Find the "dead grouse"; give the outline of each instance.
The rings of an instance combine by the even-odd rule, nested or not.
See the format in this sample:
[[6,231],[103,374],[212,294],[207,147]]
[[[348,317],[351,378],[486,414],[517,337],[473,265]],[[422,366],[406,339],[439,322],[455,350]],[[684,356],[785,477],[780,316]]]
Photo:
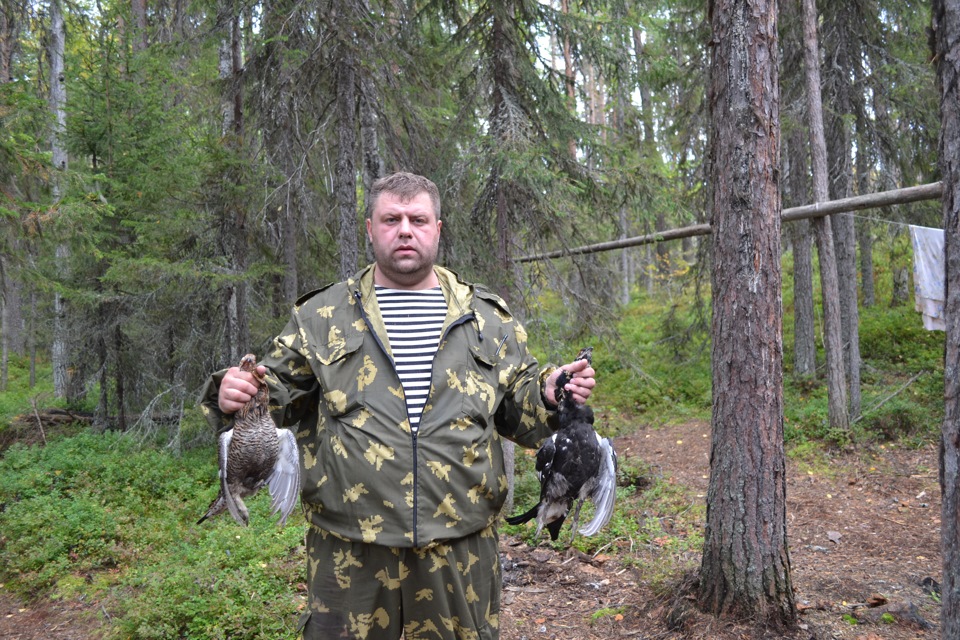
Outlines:
[[251,496],[267,484],[272,498],[272,514],[281,512],[279,524],[283,525],[295,506],[300,488],[300,467],[295,436],[290,430],[277,428],[269,412],[269,391],[263,376],[257,372],[257,364],[255,355],[247,354],[241,360],[240,369],[253,374],[260,386],[255,396],[233,415],[233,427],[219,436],[218,453],[220,492],[197,524],[227,511],[240,525],[247,526],[249,517],[243,498]]
[[[593,427],[594,417],[592,409],[575,401],[572,394],[566,392],[563,387],[570,381],[567,373],[562,371],[557,381],[556,395],[560,425],[557,431],[543,443],[537,454],[536,468],[541,484],[540,501],[524,514],[506,518],[509,524],[521,524],[536,518],[538,525],[536,536],[545,525],[553,541],[558,539],[560,530],[571,506],[576,502],[572,526],[575,535],[580,510],[585,499],[589,499],[596,505],[593,519],[578,531],[587,537],[596,534],[609,520],[613,512],[616,488],[617,458],[611,441],[598,435]],[[592,360],[592,346],[580,351],[576,359]]]

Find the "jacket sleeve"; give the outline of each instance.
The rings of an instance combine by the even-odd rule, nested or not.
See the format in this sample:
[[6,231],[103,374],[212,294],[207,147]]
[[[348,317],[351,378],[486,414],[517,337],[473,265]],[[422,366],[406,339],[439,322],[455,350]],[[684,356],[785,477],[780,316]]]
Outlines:
[[553,364],[540,367],[536,359],[528,350],[525,330],[518,322],[514,321],[514,328],[507,342],[511,351],[516,355],[507,371],[508,379],[507,391],[496,411],[495,423],[500,434],[522,446],[529,448],[536,448],[559,427],[555,409],[546,404],[542,391],[545,380],[557,368]]
[[[257,362],[267,367],[266,380],[270,390],[270,408],[272,417],[277,425],[287,425],[296,424],[305,412],[316,406],[318,389],[318,384],[306,357],[307,351],[303,334],[300,328],[295,309],[286,327],[274,340],[271,350]],[[230,428],[231,415],[222,413],[218,405],[218,396],[220,384],[227,370],[223,369],[212,374],[208,379],[201,394],[200,407],[210,426],[219,433]]]

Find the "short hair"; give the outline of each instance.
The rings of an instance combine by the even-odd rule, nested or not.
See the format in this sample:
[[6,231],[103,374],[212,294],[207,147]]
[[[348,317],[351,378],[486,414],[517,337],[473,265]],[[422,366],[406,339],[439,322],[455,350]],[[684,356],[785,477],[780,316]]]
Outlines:
[[382,193],[388,193],[398,196],[403,202],[407,202],[422,193],[427,193],[431,200],[436,218],[439,220],[441,215],[441,207],[439,191],[435,183],[425,177],[416,174],[405,172],[398,172],[382,177],[375,181],[368,196],[367,217],[371,218],[375,206]]

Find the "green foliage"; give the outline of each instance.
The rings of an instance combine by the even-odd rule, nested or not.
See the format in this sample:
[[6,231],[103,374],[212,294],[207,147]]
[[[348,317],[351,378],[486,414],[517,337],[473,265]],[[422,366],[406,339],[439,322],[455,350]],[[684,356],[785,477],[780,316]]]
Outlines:
[[179,457],[155,449],[139,447],[131,438],[113,433],[83,434],[54,440],[44,447],[14,445],[0,458],[0,528],[4,533],[0,547],[0,579],[23,594],[59,593],[63,596],[84,588],[70,576],[99,576],[86,588],[96,592],[113,612],[115,637],[164,638],[264,638],[293,637],[297,610],[304,602],[291,586],[303,575],[302,529],[292,524],[280,531],[269,514],[269,500],[261,496],[250,501],[251,527],[244,529],[225,517],[198,526],[193,523],[216,493],[215,457],[212,450],[196,450]]

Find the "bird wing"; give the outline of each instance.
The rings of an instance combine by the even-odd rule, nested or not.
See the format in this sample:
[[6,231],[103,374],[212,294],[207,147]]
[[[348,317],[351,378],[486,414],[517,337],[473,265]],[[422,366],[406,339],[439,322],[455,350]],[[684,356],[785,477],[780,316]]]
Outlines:
[[549,475],[553,462],[556,451],[556,445],[557,435],[555,432],[543,442],[537,453],[535,467],[539,481],[543,484],[545,476]]
[[280,527],[284,525],[287,518],[292,512],[296,504],[300,490],[300,464],[297,444],[293,432],[288,429],[276,429],[280,445],[277,461],[267,480],[271,497],[271,515],[280,511],[281,517],[279,521]]
[[221,434],[219,438],[218,458],[220,483],[221,492],[227,509],[236,522],[242,525],[245,525],[244,519],[233,494],[230,490],[228,482],[228,462],[230,445],[233,438],[233,428]]
[[601,464],[598,474],[596,486],[589,496],[595,505],[594,518],[578,530],[584,536],[592,536],[608,523],[613,513],[616,495],[617,457],[611,441],[607,438],[601,438],[597,435],[601,453]]

